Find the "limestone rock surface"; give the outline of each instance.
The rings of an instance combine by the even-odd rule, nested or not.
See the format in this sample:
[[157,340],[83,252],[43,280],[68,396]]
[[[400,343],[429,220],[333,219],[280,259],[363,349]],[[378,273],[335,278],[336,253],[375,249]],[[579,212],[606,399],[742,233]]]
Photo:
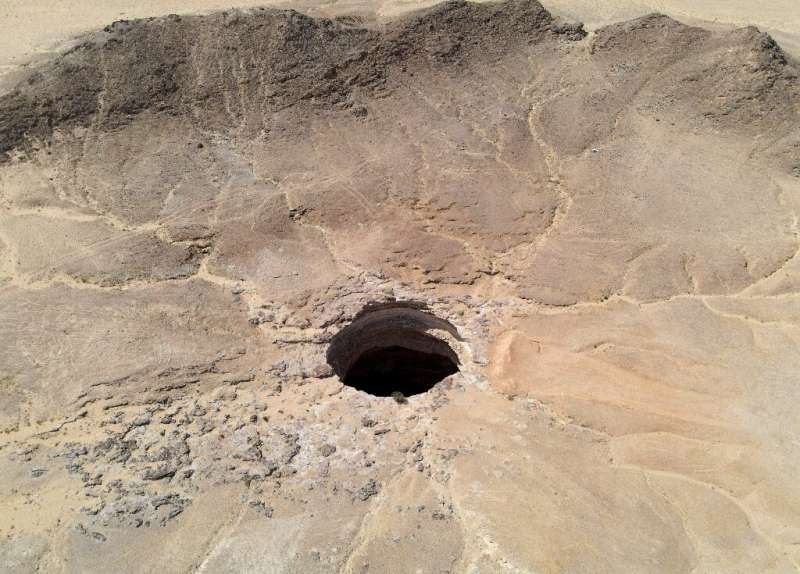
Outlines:
[[[0,572],[304,572],[791,573],[800,569],[800,78],[800,66],[755,27],[713,32],[656,14],[586,33],[581,25],[556,19],[535,0],[480,4],[452,1],[386,21],[359,15],[324,20],[290,10],[258,9],[115,22],[51,61],[36,64],[19,84],[0,95]],[[373,396],[343,385],[326,354],[333,338],[366,311],[406,307],[434,315],[454,328],[440,330],[458,358],[460,372],[406,401]]]

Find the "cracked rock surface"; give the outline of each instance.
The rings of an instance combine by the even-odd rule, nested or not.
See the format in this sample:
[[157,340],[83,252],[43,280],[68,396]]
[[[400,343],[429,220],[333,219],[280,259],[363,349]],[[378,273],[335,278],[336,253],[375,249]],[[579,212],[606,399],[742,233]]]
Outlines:
[[[757,28],[710,32],[657,14],[587,32],[579,25],[555,19],[535,0],[480,4],[449,2],[387,21],[360,15],[322,20],[288,10],[260,9],[115,22],[56,58],[31,67],[28,76],[0,96],[0,572],[651,572],[790,573],[800,569],[800,384],[800,66]],[[399,401],[344,386],[326,354],[332,339],[366,312],[405,307],[436,316],[453,331],[421,321],[453,350],[460,369],[427,392]]]

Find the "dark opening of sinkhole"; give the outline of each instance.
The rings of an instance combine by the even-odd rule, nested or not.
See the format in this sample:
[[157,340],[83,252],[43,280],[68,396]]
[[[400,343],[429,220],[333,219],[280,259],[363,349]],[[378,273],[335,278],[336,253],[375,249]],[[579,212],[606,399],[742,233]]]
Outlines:
[[421,394],[433,388],[438,382],[459,371],[459,358],[445,339],[458,340],[457,330],[450,323],[419,308],[385,304],[366,309],[332,339],[326,359],[344,384],[376,396],[385,397],[401,395],[405,397]]

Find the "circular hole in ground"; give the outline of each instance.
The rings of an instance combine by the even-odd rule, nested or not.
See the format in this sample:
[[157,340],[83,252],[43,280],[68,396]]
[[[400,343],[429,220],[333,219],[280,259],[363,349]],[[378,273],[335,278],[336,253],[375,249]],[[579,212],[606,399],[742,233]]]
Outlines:
[[445,339],[450,337],[458,341],[458,333],[453,325],[417,307],[394,304],[369,307],[356,317],[352,323],[340,331],[332,340],[327,353],[328,362],[344,384],[373,395],[382,397],[395,396],[399,393],[406,397],[424,393],[432,388],[443,379],[459,371],[458,356]]

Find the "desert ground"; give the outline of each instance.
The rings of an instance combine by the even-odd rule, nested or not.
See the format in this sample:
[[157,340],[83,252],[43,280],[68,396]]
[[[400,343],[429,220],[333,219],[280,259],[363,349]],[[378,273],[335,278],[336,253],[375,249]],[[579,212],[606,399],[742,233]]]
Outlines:
[[794,573],[800,569],[800,8],[795,2],[589,1],[230,3],[203,2],[5,2],[0,8],[0,361],[0,572],[317,573]]

